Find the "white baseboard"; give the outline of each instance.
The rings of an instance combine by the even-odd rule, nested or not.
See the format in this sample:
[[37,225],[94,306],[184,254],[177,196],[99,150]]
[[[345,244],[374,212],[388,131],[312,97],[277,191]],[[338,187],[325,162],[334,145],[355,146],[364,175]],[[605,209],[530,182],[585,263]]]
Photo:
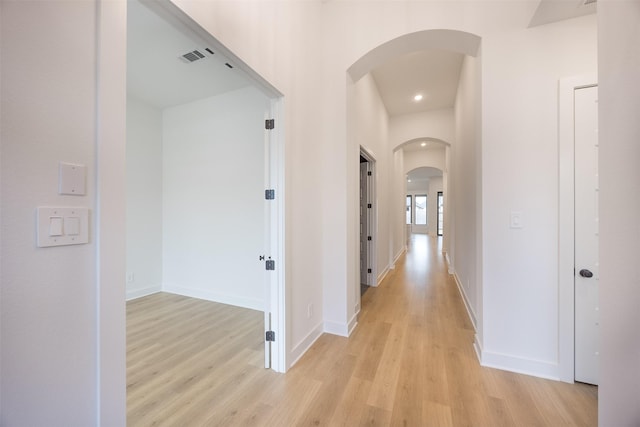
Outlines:
[[379,274],[376,282],[375,287],[379,286],[386,277],[390,270],[390,269],[391,268],[387,267],[381,272],[383,273]]
[[288,359],[293,361],[288,367],[289,368],[293,367],[307,351],[318,339],[323,333],[323,324],[321,321],[307,336],[296,345],[292,349]]
[[487,351],[476,345],[476,351],[480,351],[480,362],[482,366],[518,373],[553,380],[559,380],[559,367],[557,363],[524,358],[517,356],[492,352]]
[[393,263],[394,267],[395,265],[403,254],[405,253],[407,248],[406,245],[400,249],[394,258]]
[[348,324],[348,335],[346,336],[350,336],[357,325],[357,323],[359,311],[358,310],[352,317]]
[[455,273],[453,266],[452,267],[448,252],[444,252],[445,259],[448,271],[449,274],[452,275]]
[[346,337],[348,337],[350,331],[349,329],[350,325],[346,323],[340,323],[328,321],[323,322],[323,332],[331,334]]
[[472,308],[469,302],[466,294],[457,274],[454,271],[453,276],[456,284],[470,319],[474,329],[477,333],[477,321],[475,313]]
[[386,277],[387,275],[390,271],[391,270],[395,269],[395,265],[399,259],[404,253],[406,250],[406,246],[405,246],[400,249],[400,250],[395,256],[392,263],[383,270],[381,274],[378,275],[377,282],[375,286],[379,286]]
[[205,290],[186,287],[173,284],[164,284],[161,291],[180,295],[215,302],[255,310],[260,311],[264,311],[264,301],[255,299],[241,297],[213,292]]
[[143,288],[127,290],[126,293],[126,300],[129,301],[156,293],[163,291],[161,285],[153,285],[155,286],[150,286]]

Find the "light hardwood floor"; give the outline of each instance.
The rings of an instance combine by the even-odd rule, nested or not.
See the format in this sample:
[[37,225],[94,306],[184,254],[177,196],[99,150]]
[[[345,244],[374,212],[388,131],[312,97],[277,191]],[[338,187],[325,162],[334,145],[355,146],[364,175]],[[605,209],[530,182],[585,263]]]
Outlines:
[[349,339],[324,334],[287,374],[277,374],[263,368],[262,313],[168,294],[157,294],[129,302],[127,306],[127,410],[129,426],[361,426],[597,426],[597,387],[580,384],[573,385],[480,367],[472,346],[474,334],[455,284],[448,275],[436,239],[414,234],[408,252],[380,286],[365,291],[358,327]]

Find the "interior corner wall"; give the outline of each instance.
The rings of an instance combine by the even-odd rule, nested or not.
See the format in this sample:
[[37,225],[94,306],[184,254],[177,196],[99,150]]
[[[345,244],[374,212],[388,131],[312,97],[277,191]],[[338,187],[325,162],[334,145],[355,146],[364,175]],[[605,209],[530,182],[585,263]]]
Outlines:
[[[583,17],[482,38],[482,233],[488,237],[483,241],[483,269],[482,364],[544,377],[558,378],[558,225],[558,81],[563,78],[595,72],[597,60],[597,36],[596,15]],[[510,228],[510,212],[522,212],[523,228]],[[457,236],[465,230],[456,229]],[[462,265],[456,260],[456,269]]]
[[391,207],[391,226],[392,230],[391,234],[393,247],[394,261],[398,259],[406,249],[407,232],[405,206],[406,186],[406,176],[404,172],[404,150],[395,150],[393,153],[393,169],[392,173],[393,189]]
[[637,81],[640,70],[640,53],[638,49],[638,30],[640,26],[640,4],[636,1],[605,1],[598,1],[599,144],[600,210],[600,354],[598,400],[598,424],[604,426],[640,426],[640,406],[637,399],[640,394],[640,371],[637,364],[640,359],[640,336],[637,329],[640,322],[638,303],[640,299],[640,278],[637,267],[640,250],[640,228],[637,221],[640,216],[640,170],[637,165],[640,154],[640,123],[636,117],[640,107],[640,86]]
[[477,297],[479,284],[476,279],[477,259],[476,241],[478,233],[476,222],[477,209],[476,202],[476,183],[479,173],[477,165],[478,147],[481,143],[481,138],[477,118],[480,113],[477,108],[477,103],[480,98],[481,89],[477,79],[480,68],[479,59],[474,57],[466,56],[463,62],[454,109],[455,119],[455,143],[452,147],[453,152],[451,182],[453,186],[453,202],[455,210],[451,218],[452,226],[455,230],[454,241],[453,268],[455,278],[462,292],[473,323],[477,326],[477,318],[478,308],[481,303]]
[[264,310],[266,276],[263,263],[257,259],[265,251],[265,180],[264,119],[268,106],[268,99],[255,88],[250,87],[163,110],[163,150],[162,212],[163,228],[163,289],[167,291],[257,310]]
[[[0,85],[2,89],[0,126],[1,238],[0,243],[1,299],[0,304],[1,378],[0,426],[95,426],[98,411],[97,348],[96,224],[96,32],[96,2],[81,2],[1,2],[0,38],[1,42]],[[42,248],[36,248],[36,210],[37,206],[81,206],[90,208],[89,244]],[[59,195],[58,190],[58,165],[60,161],[87,165],[86,196]]]
[[162,250],[163,246],[162,201],[163,160],[162,155],[162,111],[130,96],[127,100],[127,138],[126,151],[127,206],[127,229],[126,233],[127,247],[127,300],[162,290]]

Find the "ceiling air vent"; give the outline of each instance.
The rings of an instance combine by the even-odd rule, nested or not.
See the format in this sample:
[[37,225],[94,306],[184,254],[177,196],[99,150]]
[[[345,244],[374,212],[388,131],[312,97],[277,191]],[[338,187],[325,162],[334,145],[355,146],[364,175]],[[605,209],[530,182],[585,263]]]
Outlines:
[[199,60],[205,58],[204,54],[197,50],[193,50],[193,51],[187,53],[180,56],[180,59],[184,61],[183,62],[187,63],[191,63]]

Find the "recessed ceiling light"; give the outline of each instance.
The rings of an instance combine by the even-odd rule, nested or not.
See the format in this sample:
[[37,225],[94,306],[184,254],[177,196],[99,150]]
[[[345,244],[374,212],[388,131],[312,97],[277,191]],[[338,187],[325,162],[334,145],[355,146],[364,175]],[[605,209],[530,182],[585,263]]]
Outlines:
[[422,148],[423,147],[424,147],[428,144],[425,142],[423,142],[420,144]]
[[408,179],[407,182],[411,182],[411,179]]
[[421,101],[423,99],[423,95],[419,94],[418,94],[414,96],[414,100],[417,101]]

